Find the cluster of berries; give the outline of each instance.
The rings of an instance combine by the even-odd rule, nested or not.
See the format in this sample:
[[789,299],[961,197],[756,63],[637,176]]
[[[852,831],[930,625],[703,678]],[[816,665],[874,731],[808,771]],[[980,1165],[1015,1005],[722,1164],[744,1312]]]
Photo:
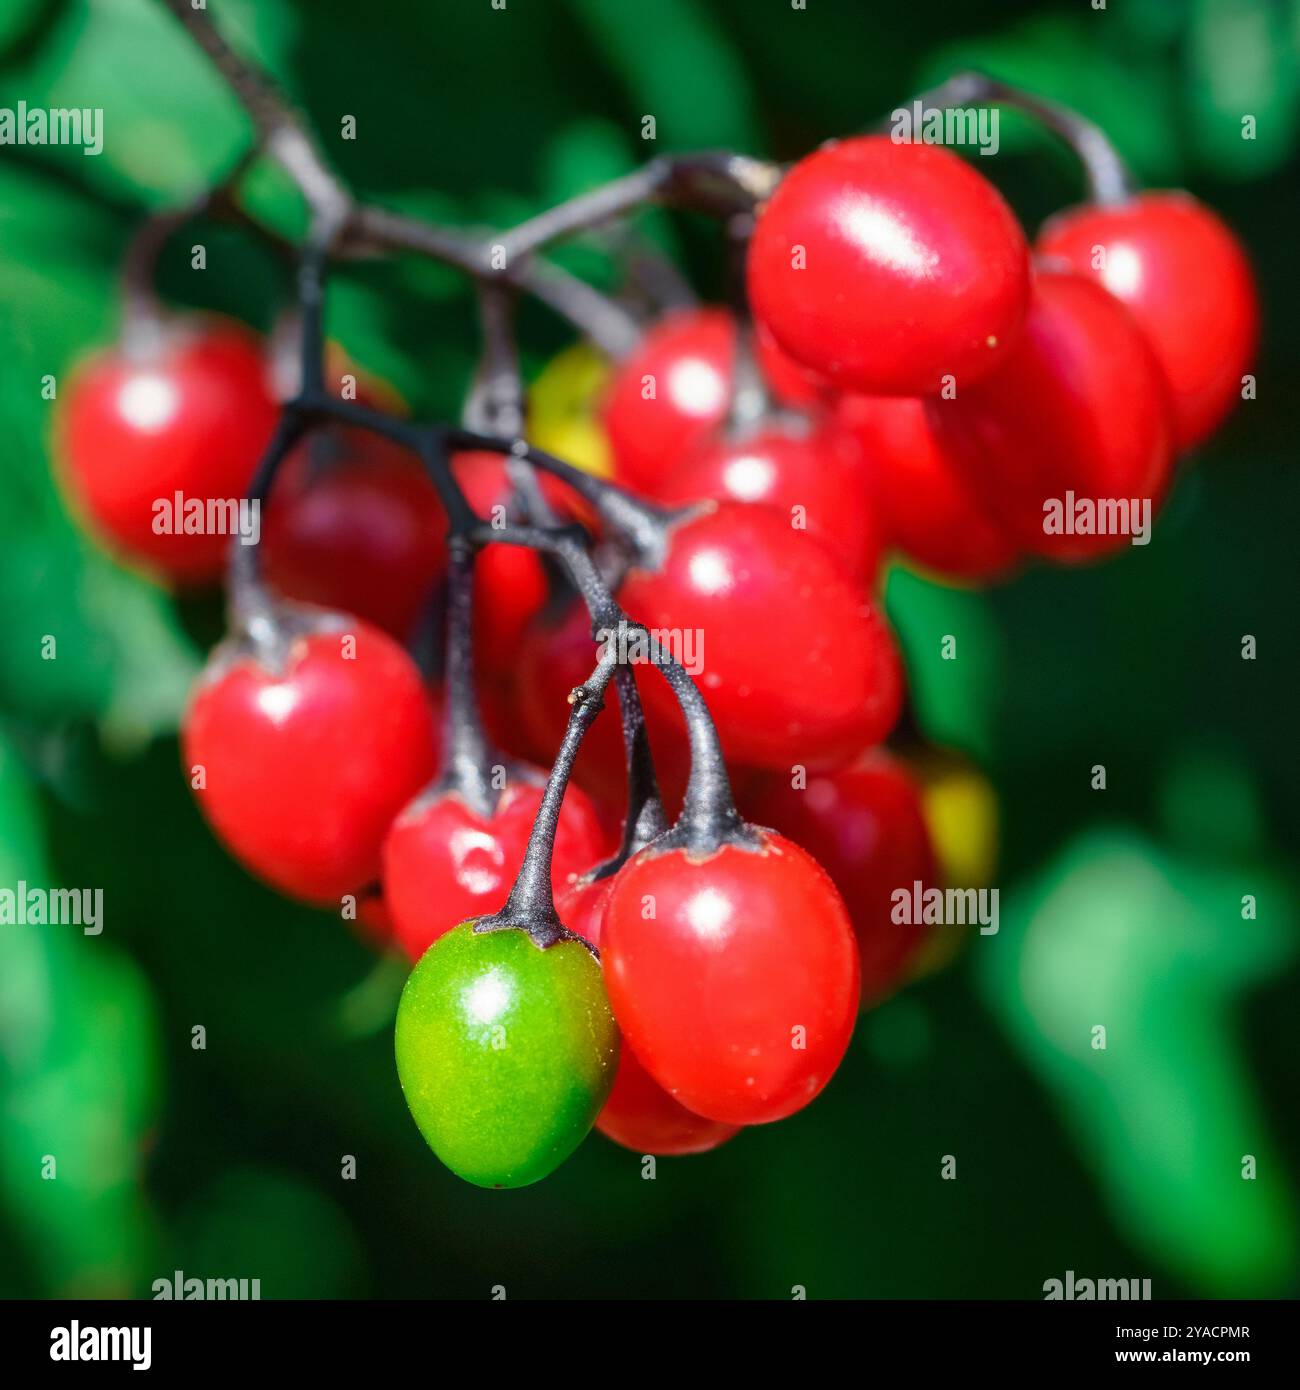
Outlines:
[[[336,415],[285,441],[261,347],[240,327],[191,318],[83,368],[69,396],[59,455],[72,504],[123,557],[185,586],[216,578],[230,538],[156,523],[158,498],[241,498],[269,445],[276,465],[256,577],[232,594],[234,632],[213,654],[183,721],[184,760],[205,817],[238,860],[287,896],[356,913],[374,939],[400,946],[416,963],[397,1015],[398,1073],[419,1128],[449,1167],[482,1186],[520,1186],[552,1171],[593,1126],[638,1153],[701,1153],[747,1126],[789,1117],[823,1089],[845,1053],[860,1006],[886,996],[914,971],[925,933],[891,912],[893,890],[936,881],[935,854],[914,776],[883,745],[904,705],[903,665],[875,595],[882,556],[893,550],[950,582],[990,582],[1031,557],[1077,563],[1115,548],[1126,536],[1043,524],[1051,502],[1066,497],[1164,500],[1176,453],[1206,438],[1240,394],[1258,333],[1253,277],[1237,241],[1211,212],[1184,194],[1141,195],[1063,213],[1043,228],[1034,251],[998,191],[946,149],[870,136],[835,142],[794,165],[752,213],[745,306],[677,309],[656,320],[632,353],[597,377],[584,427],[597,427],[609,453],[585,472],[511,441],[449,430],[443,456]],[[406,650],[433,621],[446,628],[446,667],[430,676]],[[608,686],[623,716],[592,722]],[[645,637],[643,665],[613,645]],[[595,674],[593,631],[609,628]]]

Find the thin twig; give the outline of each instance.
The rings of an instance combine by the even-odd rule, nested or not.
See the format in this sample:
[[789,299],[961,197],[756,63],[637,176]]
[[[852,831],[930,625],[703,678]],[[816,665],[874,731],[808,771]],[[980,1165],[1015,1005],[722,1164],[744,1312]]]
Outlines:
[[965,71],[957,74],[914,100],[922,108],[949,108],[991,102],[1022,110],[1071,147],[1083,165],[1090,201],[1101,204],[1112,204],[1128,201],[1136,184],[1111,140],[1099,126],[1071,109],[1001,81],[979,71]]
[[260,147],[284,169],[311,205],[317,228],[330,231],[330,251],[337,254],[408,250],[453,266],[480,280],[503,280],[526,291],[564,317],[612,357],[623,357],[640,341],[640,326],[634,315],[581,280],[536,257],[535,252],[554,239],[598,224],[650,202],[693,208],[721,216],[750,209],[770,193],[781,175],[778,166],[734,153],[720,152],[658,158],[635,173],[555,207],[507,232],[476,240],[405,214],[358,202],[331,165],[305,124],[268,74],[234,50],[213,24],[207,9],[196,9],[186,0],[163,0],[210,59],[254,124]]

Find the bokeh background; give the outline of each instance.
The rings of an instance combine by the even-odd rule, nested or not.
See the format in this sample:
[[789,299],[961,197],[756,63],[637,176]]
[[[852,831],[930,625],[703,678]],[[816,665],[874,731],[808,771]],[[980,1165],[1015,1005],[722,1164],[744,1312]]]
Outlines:
[[[1266,316],[1258,395],[1184,471],[1152,544],[1096,569],[1030,573],[995,592],[957,592],[896,569],[887,600],[908,652],[916,729],[986,772],[997,797],[1001,850],[992,881],[1002,889],[1002,927],[864,1018],[839,1077],[815,1107],[700,1159],[662,1161],[651,1183],[636,1158],[594,1136],[556,1176],[530,1190],[489,1194],[459,1182],[430,1156],[403,1107],[391,1055],[391,1017],[403,974],[332,920],[263,891],[217,849],[180,775],[175,730],[187,685],[221,626],[219,599],[176,600],[96,553],[67,520],[49,476],[50,405],[39,384],[115,333],[119,257],[145,212],[183,202],[228,168],[250,139],[245,119],[170,16],[150,0],[6,0],[0,7],[0,104],[103,106],[106,150],[0,148],[0,881],[103,887],[105,934],[0,926],[0,1295],[143,1294],[169,1272],[261,1279],[263,1296],[529,1296],[809,1297],[1039,1297],[1048,1277],[1151,1277],[1156,1295],[1295,1294],[1300,1134],[1294,858],[1300,830],[1296,742],[1296,369],[1300,4],[1292,0],[1111,0],[1107,8],[997,0],[881,6],[846,0],[548,0],[438,0],[214,0],[224,32],[279,73],[358,192],[450,222],[503,225],[663,151],[722,145],[788,159],[875,119],[957,68],[974,64],[1075,106],[1104,125],[1147,184],[1190,187],[1236,225],[1258,265]],[[476,344],[472,300],[455,274],[409,259],[345,271],[330,297],[329,333],[427,419],[457,412]],[[160,285],[174,303],[217,307],[268,330],[287,290],[283,266],[239,229],[203,223],[164,254]],[[1031,227],[1080,193],[1069,155],[1006,114],[1001,155],[981,162]],[[644,225],[707,295],[720,292],[716,235],[706,222],[653,215]],[[247,207],[287,236],[301,232],[304,209],[281,175],[263,162],[248,181]],[[529,373],[569,340],[537,309],[522,319]],[[579,245],[563,261],[597,283],[613,284],[608,251]],[[953,808],[957,845],[975,846],[980,812]],[[190,241],[209,245],[209,271],[189,271]],[[958,636],[960,660],[936,659],[941,634]],[[1093,1023],[1107,1024],[1107,1052],[1086,1044]],[[657,145],[639,139],[643,114],[657,116]],[[40,1180],[45,1153],[59,1156],[58,1181]],[[58,635],[57,661],[39,659],[45,633]],[[1257,117],[1257,139],[1241,140],[1241,114]]]

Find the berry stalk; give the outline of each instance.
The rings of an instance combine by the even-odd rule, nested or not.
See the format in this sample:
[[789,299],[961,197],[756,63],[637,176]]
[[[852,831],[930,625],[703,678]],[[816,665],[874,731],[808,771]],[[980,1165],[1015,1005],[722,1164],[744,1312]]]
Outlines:
[[1135,182],[1111,140],[1101,128],[1074,110],[977,71],[960,73],[918,98],[922,106],[945,108],[991,101],[1023,111],[1067,144],[1081,161],[1088,187],[1089,202],[1105,205],[1127,202],[1135,190]]
[[480,933],[515,928],[526,930],[536,946],[544,949],[568,938],[582,941],[598,956],[596,948],[564,927],[555,908],[551,879],[553,849],[562,803],[579,747],[589,725],[603,707],[603,695],[617,663],[610,653],[604,652],[591,676],[572,692],[573,707],[563,741],[553,764],[519,872],[506,903],[499,913],[477,920],[474,930]]

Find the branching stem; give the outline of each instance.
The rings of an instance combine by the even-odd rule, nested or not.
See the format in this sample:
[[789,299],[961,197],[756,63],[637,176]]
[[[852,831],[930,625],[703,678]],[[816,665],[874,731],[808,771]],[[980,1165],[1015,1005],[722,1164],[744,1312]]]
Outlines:
[[1090,201],[1100,204],[1123,203],[1131,197],[1135,188],[1134,181],[1113,143],[1100,127],[1073,110],[977,71],[960,73],[917,99],[923,107],[945,108],[987,102],[1003,104],[1025,112],[1071,147],[1083,165]]

